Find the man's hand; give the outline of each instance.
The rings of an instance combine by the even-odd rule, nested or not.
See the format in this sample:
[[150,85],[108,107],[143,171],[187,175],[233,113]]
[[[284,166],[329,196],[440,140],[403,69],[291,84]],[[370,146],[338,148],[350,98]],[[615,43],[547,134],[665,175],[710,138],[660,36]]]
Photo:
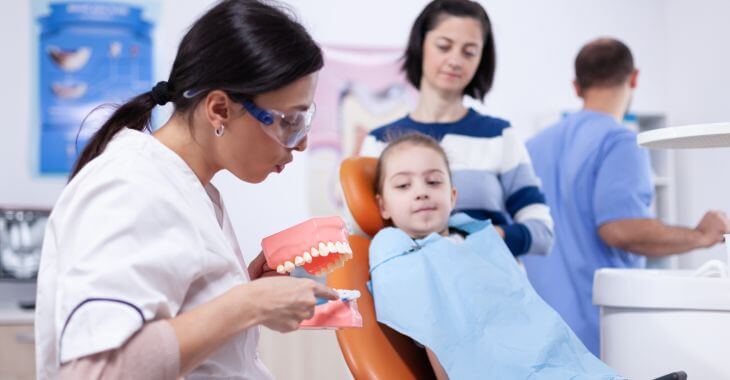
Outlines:
[[695,230],[701,233],[701,243],[703,247],[710,247],[723,241],[724,235],[730,231],[730,221],[724,212],[716,210],[711,210],[706,213],[695,228]]

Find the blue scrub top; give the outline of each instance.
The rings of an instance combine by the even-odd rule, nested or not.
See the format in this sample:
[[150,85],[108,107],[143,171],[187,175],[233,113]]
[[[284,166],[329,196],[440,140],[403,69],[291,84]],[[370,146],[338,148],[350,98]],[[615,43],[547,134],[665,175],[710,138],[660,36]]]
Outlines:
[[535,289],[565,320],[592,353],[599,356],[599,310],[592,303],[592,296],[594,272],[600,268],[636,268],[645,266],[644,258],[606,245],[598,236],[598,229],[602,224],[616,220],[654,217],[651,208],[654,192],[648,151],[637,146],[636,134],[620,124],[610,115],[593,111],[583,110],[567,116],[557,124],[543,131],[527,143],[535,171],[542,181],[542,187],[555,224],[553,250],[546,256],[528,255],[523,258],[529,278]]

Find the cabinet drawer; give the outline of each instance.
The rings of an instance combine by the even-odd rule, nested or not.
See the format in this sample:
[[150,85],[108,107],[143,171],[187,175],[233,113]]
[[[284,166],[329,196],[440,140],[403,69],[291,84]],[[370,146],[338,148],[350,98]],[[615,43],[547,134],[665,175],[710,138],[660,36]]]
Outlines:
[[35,360],[34,329],[32,324],[18,324],[14,325],[0,325],[0,379],[17,380],[35,379]]

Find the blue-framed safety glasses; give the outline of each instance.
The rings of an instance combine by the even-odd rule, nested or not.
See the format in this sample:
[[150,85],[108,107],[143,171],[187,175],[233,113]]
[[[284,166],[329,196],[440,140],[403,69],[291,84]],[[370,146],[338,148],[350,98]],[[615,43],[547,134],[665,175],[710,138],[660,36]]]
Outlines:
[[[230,98],[241,104],[247,111],[250,115],[260,122],[262,129],[271,137],[287,148],[293,148],[300,144],[310,131],[313,118],[317,108],[313,102],[307,110],[287,113],[273,109],[265,109],[259,107],[239,94],[229,93]],[[182,95],[187,98],[193,98],[205,90],[187,90]]]
[[264,109],[257,106],[252,102],[238,97],[234,95],[232,98],[243,105],[250,115],[260,122],[263,129],[266,133],[287,148],[293,148],[300,144],[310,131],[313,118],[317,108],[313,102],[307,110],[287,113],[273,109]]

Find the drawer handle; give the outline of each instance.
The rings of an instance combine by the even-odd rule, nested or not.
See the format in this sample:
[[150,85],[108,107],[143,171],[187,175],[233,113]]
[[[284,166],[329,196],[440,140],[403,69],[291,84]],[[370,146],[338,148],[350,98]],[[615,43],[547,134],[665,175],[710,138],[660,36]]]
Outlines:
[[34,333],[16,333],[15,338],[15,339],[17,343],[26,344],[34,344],[35,342]]

